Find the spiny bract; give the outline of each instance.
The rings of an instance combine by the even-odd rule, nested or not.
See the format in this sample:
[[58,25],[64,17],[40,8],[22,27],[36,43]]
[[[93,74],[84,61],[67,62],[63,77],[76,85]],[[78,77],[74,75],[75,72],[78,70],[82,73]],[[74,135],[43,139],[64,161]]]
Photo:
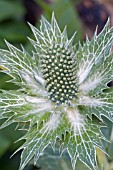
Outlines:
[[[34,157],[34,165],[43,151],[50,143],[54,149],[56,141],[60,141],[60,150],[62,154],[66,149],[69,154],[71,159],[73,170],[74,170],[77,158],[92,169],[97,170],[98,168],[96,160],[96,146],[105,152],[105,150],[101,143],[101,139],[106,140],[100,130],[102,119],[102,115],[112,120],[113,106],[113,89],[107,87],[107,83],[113,79],[113,54],[111,53],[111,49],[113,41],[113,28],[109,28],[109,20],[103,30],[97,37],[96,31],[91,41],[86,38],[86,42],[82,47],[79,43],[79,47],[77,50],[75,45],[73,45],[74,36],[69,40],[67,36],[66,28],[61,32],[53,14],[52,19],[50,24],[44,17],[42,17],[40,31],[30,24],[30,26],[36,39],[35,41],[31,39],[30,40],[36,50],[31,57],[24,49],[22,51],[16,48],[7,42],[6,43],[9,49],[10,50],[4,50],[0,49],[0,65],[5,69],[0,71],[4,72],[12,77],[10,81],[21,87],[17,90],[1,90],[0,97],[0,118],[2,119],[6,118],[6,121],[2,124],[1,128],[3,128],[14,122],[19,124],[23,124],[23,130],[25,124],[29,124],[26,135],[21,138],[27,140],[18,150],[23,149],[21,156],[20,170],[22,170],[30,160]],[[92,117],[93,113],[97,118]]]

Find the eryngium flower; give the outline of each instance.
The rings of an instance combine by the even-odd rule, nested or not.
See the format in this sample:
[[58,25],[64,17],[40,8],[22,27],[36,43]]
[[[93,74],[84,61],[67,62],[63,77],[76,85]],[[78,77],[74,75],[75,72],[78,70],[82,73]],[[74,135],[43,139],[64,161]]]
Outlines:
[[[23,149],[21,156],[20,170],[22,170],[30,160],[33,156],[35,165],[39,157],[46,147],[50,145],[54,148],[57,140],[60,142],[60,149],[61,155],[66,149],[69,154],[71,159],[73,170],[75,166],[77,158],[80,160],[92,169],[97,170],[98,168],[96,160],[96,146],[105,152],[105,150],[100,139],[106,140],[100,129],[102,120],[102,115],[112,120],[113,106],[113,89],[107,87],[107,83],[113,79],[113,54],[111,53],[111,49],[113,41],[113,28],[109,28],[109,20],[100,35],[95,34],[90,42],[86,37],[86,43],[82,46],[79,44],[78,50],[73,43],[74,36],[68,40],[66,28],[61,32],[53,14],[51,24],[42,16],[40,31],[31,25],[30,25],[36,40],[30,40],[37,52],[33,52],[33,56],[30,56],[22,46],[22,51],[16,48],[7,42],[6,41],[9,50],[0,50],[0,65],[5,69],[1,71],[4,72],[12,77],[10,81],[21,87],[17,90],[1,90],[0,97],[0,115],[1,119],[6,118],[6,121],[2,124],[1,128],[5,127],[14,122],[18,122],[19,125],[23,125],[22,129],[27,128],[27,132],[25,136],[21,138],[27,140],[19,149]],[[96,116],[92,117],[92,114]]]

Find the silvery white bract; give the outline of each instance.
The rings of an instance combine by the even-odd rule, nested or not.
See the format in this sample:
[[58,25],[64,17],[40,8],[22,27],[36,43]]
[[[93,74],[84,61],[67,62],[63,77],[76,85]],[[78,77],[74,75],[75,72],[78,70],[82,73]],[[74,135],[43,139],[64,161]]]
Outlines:
[[97,37],[96,31],[92,40],[90,42],[86,37],[86,43],[82,46],[79,44],[78,50],[73,43],[74,36],[69,40],[67,36],[66,28],[61,32],[53,14],[51,24],[42,16],[40,30],[36,29],[34,26],[30,25],[36,40],[30,40],[37,52],[33,52],[33,56],[30,56],[22,46],[22,52],[7,42],[6,43],[9,49],[10,50],[4,50],[0,49],[0,65],[6,68],[1,72],[4,72],[12,77],[11,82],[12,82],[21,87],[17,90],[1,90],[0,97],[0,118],[2,119],[6,118],[6,121],[2,124],[1,128],[4,128],[14,122],[17,122],[19,126],[23,125],[22,129],[27,126],[27,134],[20,139],[25,139],[26,141],[18,150],[23,149],[21,156],[20,170],[22,170],[30,160],[34,157],[34,165],[42,153],[47,146],[51,145],[54,150],[56,141],[59,141],[60,145],[60,153],[62,154],[66,149],[69,154],[72,162],[73,170],[75,169],[76,160],[78,159],[92,169],[97,170],[98,168],[96,160],[96,146],[105,152],[105,150],[100,139],[106,140],[100,130],[102,119],[102,115],[112,120],[113,106],[113,89],[107,87],[107,83],[113,79],[113,54],[111,53],[111,49],[113,41],[113,28],[109,28],[109,20],[101,33]]

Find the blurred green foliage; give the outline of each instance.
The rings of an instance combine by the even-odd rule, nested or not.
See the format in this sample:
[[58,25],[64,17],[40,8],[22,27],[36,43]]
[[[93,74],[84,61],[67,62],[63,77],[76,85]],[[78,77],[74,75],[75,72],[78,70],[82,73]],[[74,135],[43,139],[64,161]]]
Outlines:
[[[32,37],[32,33],[28,25],[24,19],[26,11],[25,7],[23,5],[22,0],[0,0],[0,48],[7,48],[4,42],[4,38],[5,39],[19,48],[22,43],[28,51],[31,52],[32,48],[26,36]],[[51,3],[47,3],[43,0],[35,0],[35,1],[43,11],[43,15],[50,20],[52,11],[54,11],[56,17],[60,27],[62,31],[64,27],[67,24],[68,36],[71,37],[76,30],[78,33],[75,42],[82,41],[82,35],[83,30],[82,29],[81,24],[76,11],[74,7],[74,0],[55,0]],[[14,151],[19,147],[20,143],[13,144],[24,132],[16,130],[14,131],[16,125],[14,124],[0,131],[0,170],[17,170],[19,165],[20,157],[20,152],[15,156],[9,160],[9,158]],[[51,149],[47,149],[44,153],[39,160],[37,167],[41,167],[40,170],[51,170],[55,169],[64,170],[71,170],[71,164],[68,156],[66,155],[62,158],[59,159],[57,153],[52,153]],[[103,144],[107,151],[110,156],[109,158],[104,154],[98,151],[97,157],[99,162],[100,170],[104,169],[105,170],[113,170],[113,133],[112,124],[109,120],[105,119],[105,121],[109,128],[103,128],[102,131],[104,133],[108,140],[111,140],[111,144],[107,142]],[[19,88],[10,82],[11,77],[6,75],[5,73],[0,72],[0,89],[5,89],[3,90],[10,89],[17,89]],[[76,170],[90,170],[86,166],[79,162],[77,162]],[[39,169],[35,167],[29,166],[25,170],[33,170]],[[37,20],[36,26],[39,27],[39,20]],[[105,169],[106,165],[109,169]],[[78,0],[75,2],[77,3],[80,1]],[[101,155],[101,160],[100,158]]]
[[4,39],[8,39],[6,40],[9,41],[14,44],[17,45],[17,43],[26,43],[26,37],[29,33],[30,31],[26,24],[25,22],[24,24],[24,16],[25,10],[20,0],[0,0],[0,48],[6,48],[5,46]]
[[[59,148],[58,150],[56,145],[56,151],[55,149],[54,153],[52,149],[50,145],[44,152],[42,156],[39,159],[38,164],[37,162],[37,167],[41,167],[42,170],[53,170],[53,166],[54,168],[54,170],[70,170],[72,169],[71,162],[71,161],[68,154],[66,153],[64,153],[60,158],[59,155]],[[91,170],[86,166],[82,163],[83,162],[78,161],[76,165],[76,169],[79,170]]]

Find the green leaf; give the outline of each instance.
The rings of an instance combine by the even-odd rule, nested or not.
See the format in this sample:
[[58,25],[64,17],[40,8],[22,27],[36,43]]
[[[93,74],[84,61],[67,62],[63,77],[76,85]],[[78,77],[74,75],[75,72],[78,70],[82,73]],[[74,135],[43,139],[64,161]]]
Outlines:
[[[60,120],[60,124],[56,130],[49,132],[48,133],[47,128],[44,124],[43,127],[39,132],[40,127],[35,126],[31,128],[28,132],[22,139],[26,139],[26,141],[23,145],[23,146],[18,149],[23,149],[22,153],[21,158],[20,170],[22,170],[31,159],[32,158],[34,157],[34,161],[35,165],[36,163],[44,149],[46,147],[50,144],[51,144],[54,149],[56,141],[56,139],[59,139],[61,142],[61,153],[62,153],[66,150],[67,150],[71,158],[71,160],[73,168],[73,170],[78,157],[80,160],[92,169],[98,170],[97,169],[96,156],[95,147],[97,147],[101,149],[105,152],[105,150],[103,146],[102,147],[101,139],[105,139],[100,130],[99,131],[99,127],[96,122],[87,122],[87,123],[84,130],[81,135],[81,130],[77,133],[80,134],[75,136],[73,133],[73,131],[70,126],[72,126],[71,125],[65,117],[63,116],[61,122]],[[64,134],[64,138],[62,138],[62,134]],[[44,131],[41,130],[43,129]],[[65,134],[64,133],[65,130]]]
[[25,43],[27,39],[26,38],[25,36],[28,36],[29,32],[29,30],[26,24],[16,20],[15,22],[15,20],[9,23],[5,22],[7,23],[1,24],[0,28],[0,32],[1,42],[3,41],[4,43],[4,39],[7,39],[7,41],[12,42],[14,44],[15,42],[19,43],[22,42],[20,43]]
[[0,135],[0,149],[1,147],[0,152],[0,157],[6,152],[10,145],[10,141],[8,141],[1,133]]
[[11,81],[11,76],[8,75],[4,73],[0,72],[0,81],[1,79],[0,84],[0,89],[6,90],[10,90],[19,89],[19,87],[15,85],[15,84],[10,82],[9,84],[10,79]]
[[[45,148],[46,147],[50,144],[54,147],[56,142],[57,137],[60,138],[61,138],[64,131],[64,124],[66,123],[68,123],[63,121],[63,115],[60,124],[60,126],[58,126],[58,129],[54,130],[51,131],[51,125],[50,125],[47,123],[41,125],[39,124],[37,128],[37,125],[30,128],[30,130],[28,132],[22,139],[26,139],[26,142],[18,150],[23,149],[22,153],[21,158],[20,170],[24,168],[26,165],[31,159],[34,155],[34,163],[35,165],[39,157]],[[48,118],[50,119],[50,114],[49,114],[47,119],[47,114],[46,113],[46,121]],[[50,121],[52,121],[51,120],[47,120]],[[53,116],[55,116],[54,114]],[[41,127],[42,126],[42,129]]]
[[94,170],[98,169],[96,161],[96,156],[95,147],[98,147],[104,151],[105,151],[102,145],[101,140],[103,137],[103,136],[99,130],[99,126],[94,122],[87,122],[87,123],[84,130],[82,134],[81,133],[79,130],[79,135],[77,135],[75,136],[69,133],[68,136],[68,137],[64,142],[64,148],[67,148],[70,156],[71,158],[73,169],[74,169],[77,158],[80,160],[89,167]]
[[104,116],[108,118],[108,119],[112,121],[113,105],[113,88],[110,88],[105,91],[96,95],[95,93],[95,99],[92,95],[92,97],[83,96],[80,101],[79,108],[80,106],[80,112],[85,115],[86,113],[90,118],[92,115],[93,114],[99,118],[101,120],[102,120],[102,116]]
[[[8,118],[7,119],[3,124],[2,124],[0,128],[3,128],[11,124],[11,123],[18,122],[18,123],[25,122],[30,122],[30,127],[32,127],[35,123],[40,124],[43,120],[47,121],[45,120],[50,116],[50,112],[48,112],[50,106],[52,105],[48,104],[48,109],[46,106],[44,109],[44,103],[48,101],[44,100],[42,100],[38,97],[32,97],[22,93],[14,90],[12,91],[6,91],[2,90],[3,93],[0,93],[0,119]],[[46,111],[46,113],[44,116],[43,112]],[[42,107],[43,106],[43,109]]]
[[9,49],[9,51],[0,49],[0,63],[1,67],[2,65],[7,69],[2,71],[8,74],[14,79],[10,80],[10,82],[12,82],[24,89],[26,92],[26,88],[29,92],[29,93],[33,93],[35,94],[38,89],[38,84],[36,78],[39,77],[37,74],[38,71],[36,67],[36,62],[35,62],[33,57],[31,57],[23,48],[23,52],[12,45],[10,43],[6,42]]
[[[90,82],[91,85],[95,81],[95,75],[97,67],[99,70],[100,68],[100,66],[103,62],[103,65],[105,65],[105,61],[107,56],[109,57],[111,48],[113,43],[113,28],[109,28],[109,19],[103,30],[97,37],[96,32],[92,40],[91,41],[87,40],[83,47],[80,44],[79,50],[78,50],[76,55],[77,55],[79,66],[78,77],[79,75],[79,83],[82,87],[86,82],[87,84]],[[100,82],[97,78],[98,81],[97,84],[95,84],[93,85],[95,89],[95,86],[100,83],[101,79]],[[90,75],[92,75],[93,73],[93,75],[92,79],[90,80]],[[112,62],[111,55],[110,59],[106,59],[109,60],[111,59],[111,63]],[[111,65],[109,65],[110,70],[111,72]],[[97,75],[99,74],[97,70]],[[100,76],[99,78],[101,77],[101,73],[99,76]],[[103,71],[102,67],[101,70],[102,71]],[[93,78],[94,78],[94,80],[92,80]],[[107,62],[106,65],[108,62],[107,60]],[[94,81],[92,82],[91,82],[90,81]],[[106,72],[107,74],[107,71]]]
[[104,56],[103,61],[93,65],[92,69],[89,74],[86,80],[83,84],[80,85],[80,89],[82,90],[83,89],[85,93],[88,93],[88,91],[91,96],[92,96],[102,92],[102,90],[108,88],[107,84],[111,81],[113,80],[113,55],[112,53],[107,56]]
[[[62,157],[59,157],[59,144],[57,144],[55,149],[53,152],[53,148],[52,150],[51,146],[48,146],[40,157],[37,163],[37,167],[39,167],[43,169],[44,170],[53,170],[53,166],[54,168],[54,170],[58,169],[61,170],[70,170],[72,169],[71,164],[71,162],[68,154],[66,153],[63,154]],[[76,168],[78,170],[89,170],[89,168],[82,163],[83,162],[77,161]]]

